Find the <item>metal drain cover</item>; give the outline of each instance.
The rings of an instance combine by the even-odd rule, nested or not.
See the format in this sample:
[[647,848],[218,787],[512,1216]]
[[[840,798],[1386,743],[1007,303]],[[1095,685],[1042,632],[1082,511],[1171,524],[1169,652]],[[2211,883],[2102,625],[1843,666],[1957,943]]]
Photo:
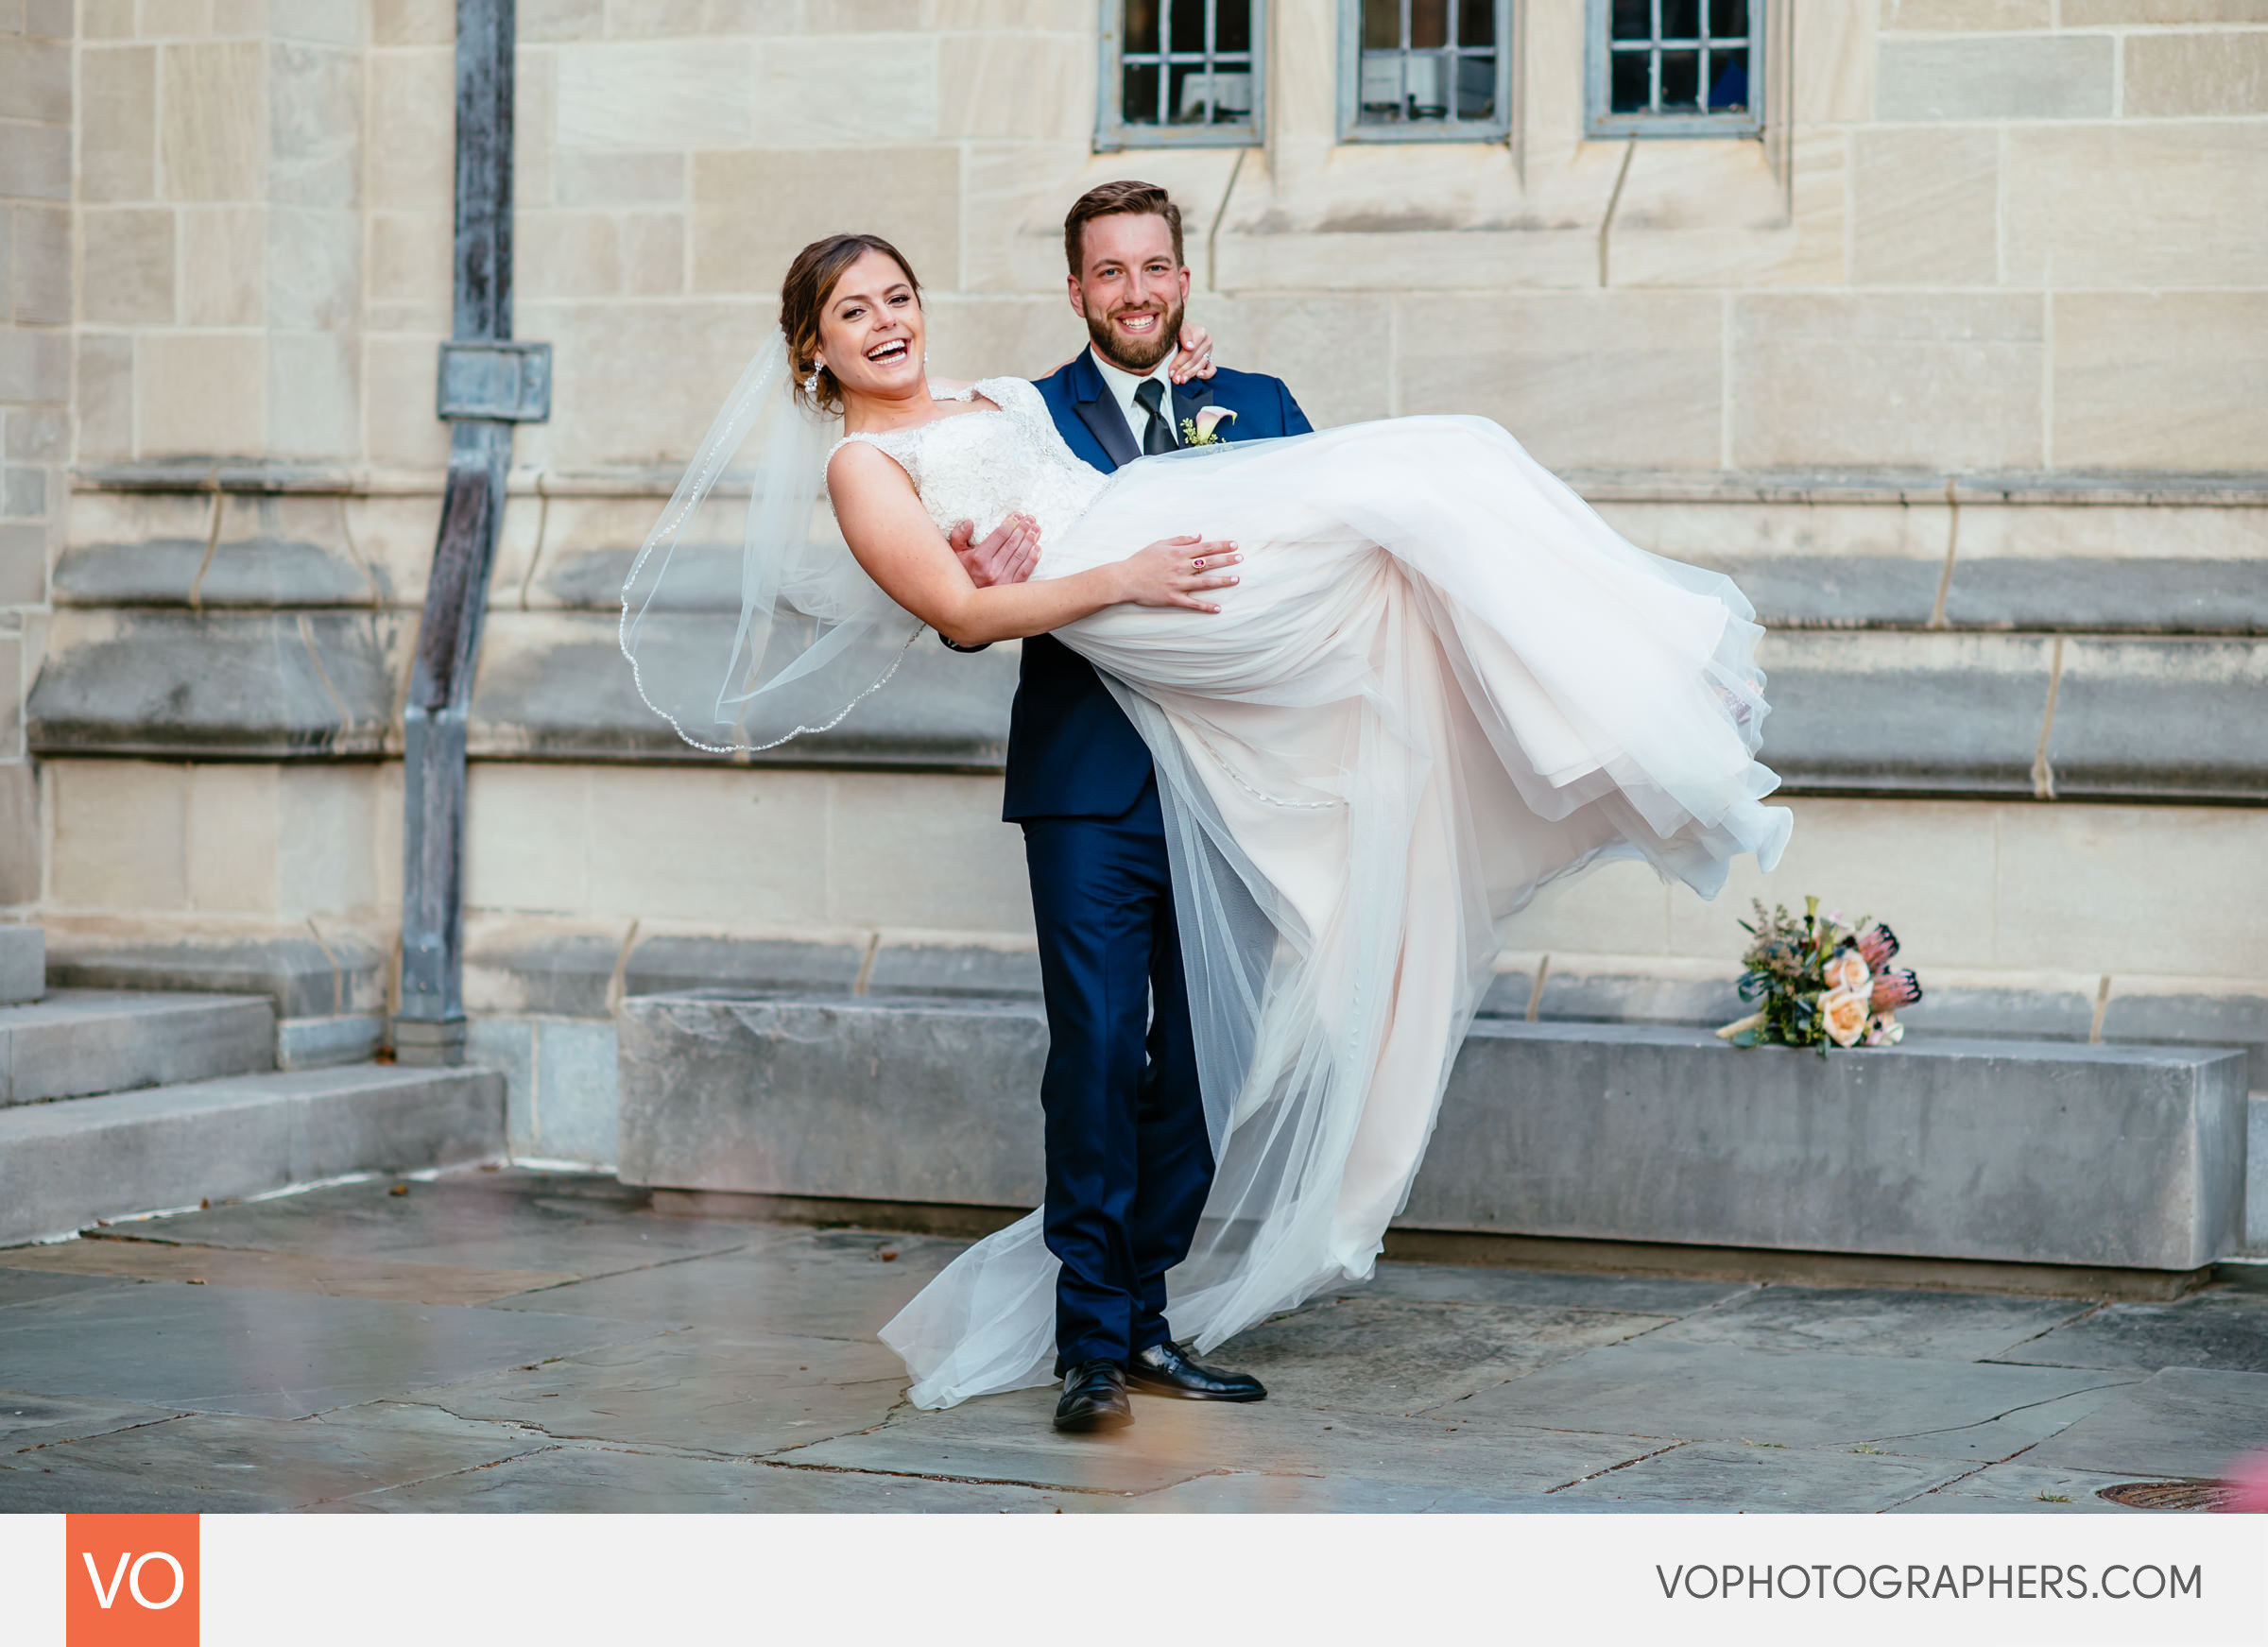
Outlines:
[[2096,1496],[2114,1502],[2141,1509],[2174,1511],[2218,1511],[2227,1508],[2234,1493],[2228,1485],[2214,1482],[2174,1481],[2168,1482],[2124,1484],[2100,1489]]

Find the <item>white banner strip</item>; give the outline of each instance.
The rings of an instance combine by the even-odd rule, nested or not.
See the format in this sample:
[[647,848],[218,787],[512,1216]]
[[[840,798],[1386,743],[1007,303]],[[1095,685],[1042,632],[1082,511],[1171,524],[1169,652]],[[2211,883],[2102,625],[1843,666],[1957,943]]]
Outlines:
[[[2006,1643],[2012,1632],[2051,1633],[2060,1644],[2258,1639],[2268,1612],[2268,1520],[2242,1516],[1580,1516],[646,1517],[631,1516],[206,1517],[202,1523],[203,1640],[215,1647],[491,1647],[498,1639],[604,1643],[644,1638],[954,1644],[1124,1638],[1150,1627],[1229,1639],[1391,1644],[1457,1639],[1531,1640],[1552,1632],[1608,1642],[1881,1644]],[[0,1518],[0,1584],[10,1647],[63,1647],[63,1518]]]

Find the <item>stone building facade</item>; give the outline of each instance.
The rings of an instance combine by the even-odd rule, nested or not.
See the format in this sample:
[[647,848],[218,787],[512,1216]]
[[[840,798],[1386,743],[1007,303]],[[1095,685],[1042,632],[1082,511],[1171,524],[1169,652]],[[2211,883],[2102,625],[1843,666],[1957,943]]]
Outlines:
[[[1493,10],[1507,93],[1501,136],[1350,126],[1357,16],[1338,0],[1255,0],[1248,125],[1154,146],[1115,123],[1124,0],[523,0],[518,9],[516,334],[555,348],[554,416],[521,431],[473,718],[469,889],[475,1046],[512,1069],[515,1145],[533,1157],[611,1158],[613,1000],[662,981],[819,981],[861,987],[1029,986],[1028,908],[1017,835],[996,818],[1012,654],[918,656],[914,678],[830,737],[751,764],[696,759],[639,708],[614,650],[614,591],[684,457],[768,325],[786,258],[820,232],[868,228],[903,246],[927,285],[935,364],[945,374],[1048,370],[1082,342],[1062,298],[1060,214],[1085,186],[1131,174],[1165,182],[1185,206],[1195,300],[1228,361],[1284,375],[1319,424],[1448,409],[1497,417],[1642,544],[1734,573],[1769,623],[1775,708],[1764,754],[1788,779],[1800,826],[1784,867],[1711,906],[1618,865],[1523,915],[1499,1007],[1545,1015],[1702,1018],[1721,1005],[1746,899],[1814,893],[1894,921],[1946,1027],[2268,1043],[2268,0],[1760,0],[1746,77],[1756,134],[1604,133],[1587,76],[1614,9],[1579,0],[1515,0]],[[272,986],[311,1057],[384,1035],[401,856],[400,712],[448,445],[435,410],[435,348],[449,330],[453,6],[437,0],[0,0],[0,906],[41,922],[64,973]]]

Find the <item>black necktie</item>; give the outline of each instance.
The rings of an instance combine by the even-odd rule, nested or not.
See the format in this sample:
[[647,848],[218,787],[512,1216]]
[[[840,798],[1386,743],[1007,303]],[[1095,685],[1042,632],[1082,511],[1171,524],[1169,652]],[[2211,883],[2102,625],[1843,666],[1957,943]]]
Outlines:
[[1142,437],[1142,450],[1144,455],[1156,455],[1177,450],[1178,444],[1161,409],[1165,391],[1163,386],[1153,377],[1143,381],[1136,389],[1135,398],[1148,415]]

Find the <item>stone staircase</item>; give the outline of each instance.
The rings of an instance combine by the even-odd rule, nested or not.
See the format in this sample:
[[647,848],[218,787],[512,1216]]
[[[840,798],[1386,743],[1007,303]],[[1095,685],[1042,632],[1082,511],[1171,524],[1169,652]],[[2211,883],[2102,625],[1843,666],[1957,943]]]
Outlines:
[[0,925],[0,1245],[63,1235],[103,1219],[257,1194],[353,1172],[415,1170],[498,1158],[504,1150],[502,1077],[480,1070],[402,1069],[373,1061],[314,1069],[278,1069],[277,1004],[266,995],[97,988],[43,989],[43,940],[38,928]]

